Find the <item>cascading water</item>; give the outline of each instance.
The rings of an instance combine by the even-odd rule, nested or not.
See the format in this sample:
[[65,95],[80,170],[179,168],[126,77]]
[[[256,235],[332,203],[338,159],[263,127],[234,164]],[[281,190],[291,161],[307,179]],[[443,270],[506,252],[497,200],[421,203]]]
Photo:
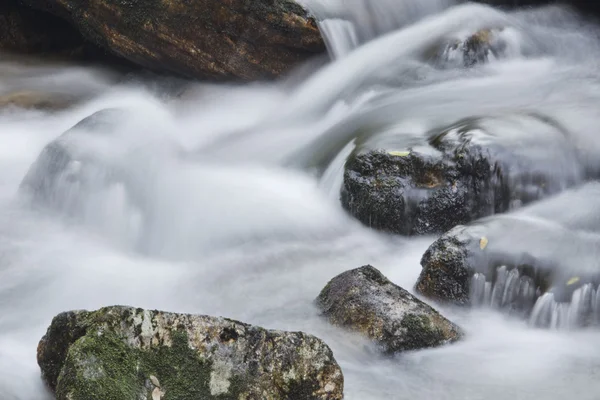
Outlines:
[[[270,328],[308,331],[326,340],[344,370],[346,399],[566,399],[596,400],[600,394],[600,332],[595,329],[535,329],[530,325],[545,327],[591,326],[600,309],[599,287],[587,283],[576,288],[568,302],[541,291],[529,277],[512,268],[499,267],[493,278],[475,274],[471,286],[473,303],[511,311],[516,317],[485,307],[458,309],[441,306],[440,311],[465,329],[467,338],[455,345],[383,359],[366,341],[322,322],[312,302],[327,281],[343,271],[371,263],[397,284],[412,289],[420,272],[419,259],[434,238],[402,238],[374,232],[350,218],[338,205],[344,162],[355,149],[383,146],[401,150],[425,145],[428,133],[469,121],[471,128],[485,131],[483,142],[507,141],[551,171],[561,189],[578,182],[584,172],[598,168],[600,149],[596,126],[600,115],[599,30],[563,8],[551,7],[508,13],[482,5],[437,1],[392,0],[376,2],[307,2],[321,19],[336,19],[339,24],[322,21],[334,60],[309,75],[276,83],[235,86],[186,83],[183,94],[173,94],[163,80],[142,83],[105,70],[0,58],[0,95],[19,89],[76,95],[76,105],[63,111],[47,112],[8,108],[0,113],[0,399],[48,399],[35,362],[36,345],[54,315],[60,311],[117,304],[181,312],[221,315]],[[503,52],[487,64],[464,68],[435,56],[482,28],[497,29]],[[41,149],[83,119],[106,108],[99,124],[81,124],[59,139],[48,156],[66,168],[54,176]],[[551,248],[557,244],[536,231],[536,238],[502,238],[508,244]],[[593,264],[595,258],[581,250],[568,253],[573,264]],[[569,214],[578,211],[567,207],[552,212]]]

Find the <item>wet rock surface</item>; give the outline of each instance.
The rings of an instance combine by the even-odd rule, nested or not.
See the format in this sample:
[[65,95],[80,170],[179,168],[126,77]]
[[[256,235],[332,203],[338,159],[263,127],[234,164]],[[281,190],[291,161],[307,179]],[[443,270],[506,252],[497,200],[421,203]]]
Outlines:
[[432,308],[390,281],[372,266],[365,266],[360,268],[342,273],[330,281],[317,298],[316,303],[323,314],[332,324],[357,332],[370,339],[385,353],[391,354],[399,352],[440,346],[458,340],[462,334],[459,328]]
[[435,64],[444,67],[472,67],[479,64],[483,64],[499,58],[503,57],[507,45],[504,40],[500,37],[502,30],[498,29],[484,29],[474,33],[462,40],[457,40],[444,46],[439,55],[436,56]]
[[[426,134],[426,142],[413,146],[395,149],[386,144],[387,150],[358,149],[346,162],[341,198],[343,207],[365,225],[383,231],[406,235],[416,235],[442,233],[456,226],[479,218],[517,208],[536,200],[542,199],[595,176],[597,172],[586,168],[579,159],[574,144],[569,142],[569,136],[557,126],[541,117],[531,115],[463,121],[450,128]],[[512,136],[516,126],[529,128],[529,137]]]
[[74,311],[57,315],[38,346],[38,361],[44,379],[59,399],[83,400],[96,399],[260,399],[343,399],[343,375],[328,346],[318,338],[299,332],[272,331],[223,318],[152,311],[126,307],[107,307],[94,312]]
[[[598,286],[600,282],[600,269],[597,261],[600,255],[600,211],[597,200],[600,195],[600,183],[589,183],[578,189],[574,189],[511,213],[489,217],[464,226],[457,226],[432,244],[423,257],[421,262],[423,269],[416,286],[418,292],[432,299],[463,305],[476,305],[485,304],[513,311],[531,318],[534,324],[549,326],[553,323],[559,325],[586,325],[593,321],[600,322],[600,305],[597,300]],[[551,321],[549,303],[553,303],[555,308],[562,304],[567,308],[561,321]]]
[[141,2],[95,0],[84,2],[76,0],[51,0],[43,2],[24,0],[27,5],[39,8],[65,19],[72,23],[87,40],[125,59],[149,69],[182,75],[187,77],[226,80],[249,80],[275,78],[311,56],[324,52],[325,46],[315,22],[300,5],[291,0],[262,0],[250,2],[243,0],[220,2],[209,0],[195,0],[183,2],[161,1],[154,0]]
[[68,108],[70,106],[75,102],[76,96],[71,96],[63,95],[59,93],[48,93],[32,91],[19,91],[0,96],[0,109],[14,107],[28,109],[35,109],[49,111],[56,111]]

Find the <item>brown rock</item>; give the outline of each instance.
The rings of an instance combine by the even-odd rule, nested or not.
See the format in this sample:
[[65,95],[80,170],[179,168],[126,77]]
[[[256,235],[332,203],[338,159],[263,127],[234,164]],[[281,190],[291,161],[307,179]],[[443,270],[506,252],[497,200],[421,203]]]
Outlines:
[[41,7],[69,21],[90,41],[128,60],[150,69],[171,72],[190,77],[200,78],[249,80],[276,77],[314,54],[323,52],[325,47],[315,22],[300,5],[291,0],[222,0],[148,0],[144,1],[104,0],[47,0],[42,4],[35,0],[24,0],[33,7]]

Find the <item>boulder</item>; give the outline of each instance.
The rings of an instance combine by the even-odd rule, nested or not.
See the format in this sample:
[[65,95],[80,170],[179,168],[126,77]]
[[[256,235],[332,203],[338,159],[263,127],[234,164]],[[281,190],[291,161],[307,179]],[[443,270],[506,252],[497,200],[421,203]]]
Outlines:
[[[75,212],[77,207],[72,196],[94,196],[93,191],[87,191],[88,185],[88,177],[95,181],[104,176],[107,183],[113,174],[106,167],[105,163],[99,162],[92,153],[86,151],[84,146],[78,145],[78,141],[81,135],[110,135],[118,124],[122,122],[126,115],[126,111],[119,109],[106,109],[95,113],[84,119],[47,145],[30,168],[20,185],[20,192],[28,197],[37,204]],[[83,205],[85,200],[75,202]]]
[[54,318],[46,334],[39,343],[37,356],[44,380],[55,393],[58,400],[123,399],[313,399],[343,399],[343,375],[328,346],[318,338],[299,332],[286,332],[270,330],[223,318],[163,312],[116,306],[93,311],[73,311],[60,314]]
[[125,59],[152,70],[171,72],[188,77],[224,80],[253,80],[277,77],[313,55],[324,52],[325,46],[315,21],[304,8],[292,0],[231,0],[226,2],[209,0],[171,1],[115,1],[93,0],[82,2],[78,0],[23,0],[27,4],[52,13],[71,22],[87,40]]
[[388,354],[434,347],[457,341],[462,335],[460,328],[445,318],[431,307],[421,301],[405,290],[391,282],[372,266],[366,266],[340,274],[331,280],[322,291],[316,300],[316,304],[331,324],[355,331],[372,340],[383,352]]
[[83,44],[83,39],[79,33],[66,22],[57,17],[23,6],[19,0],[3,0],[0,5],[0,50],[24,53],[52,53],[71,50],[77,48]]
[[575,145],[558,125],[534,115],[514,115],[503,117],[488,117],[461,121],[454,126],[426,134],[422,137],[410,137],[413,143],[395,148],[388,143],[383,150],[371,145],[358,148],[346,161],[341,197],[343,207],[364,224],[377,230],[406,235],[438,234],[475,219],[509,210],[546,197],[597,176],[597,171],[584,165]]
[[487,305],[508,310],[531,318],[533,323],[547,326],[551,324],[550,309],[547,305],[549,298],[557,305],[562,304],[569,310],[557,324],[585,325],[593,321],[600,322],[600,307],[597,294],[600,283],[600,267],[597,261],[600,257],[600,207],[597,200],[600,196],[600,183],[594,182],[528,206],[511,213],[489,217],[464,226],[458,226],[446,233],[430,246],[424,255],[421,262],[423,269],[416,286],[418,293],[435,300],[461,305]]

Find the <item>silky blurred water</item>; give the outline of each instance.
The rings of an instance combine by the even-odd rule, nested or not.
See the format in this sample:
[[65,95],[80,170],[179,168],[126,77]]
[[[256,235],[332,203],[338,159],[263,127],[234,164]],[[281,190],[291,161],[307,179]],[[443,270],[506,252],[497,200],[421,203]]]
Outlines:
[[[600,399],[600,332],[593,330],[568,331],[533,329],[526,321],[489,309],[459,310],[439,305],[441,312],[463,327],[468,335],[460,344],[384,359],[363,339],[325,324],[312,302],[329,279],[343,271],[371,263],[396,283],[411,291],[421,270],[419,260],[434,237],[406,239],[373,232],[348,216],[341,208],[338,197],[344,160],[357,144],[397,146],[423,141],[426,132],[468,118],[480,118],[494,137],[513,142],[521,152],[536,151],[536,161],[545,162],[559,180],[596,165],[600,159],[597,130],[600,107],[598,30],[567,10],[554,7],[507,13],[486,6],[438,1],[389,0],[376,3],[353,1],[307,2],[328,27],[340,22],[347,28],[325,30],[334,60],[325,66],[275,82],[239,86],[180,83],[183,92],[161,78],[141,81],[106,70],[15,59],[0,55],[0,95],[19,90],[76,94],[76,105],[63,111],[47,112],[5,107],[0,113],[0,399],[48,399],[35,359],[36,346],[53,316],[61,311],[118,304],[172,311],[225,316],[269,328],[306,331],[326,340],[344,371],[347,400],[394,399]],[[124,116],[97,133],[81,129],[66,141],[75,158],[71,166],[76,177],[53,189],[52,202],[32,204],[18,186],[45,146],[87,116],[107,108],[123,108]],[[440,44],[463,38],[481,28],[502,26],[508,46],[506,57],[472,69],[436,68],[425,55]],[[551,117],[552,125],[530,116],[539,114]],[[549,142],[539,150],[531,143]]]

